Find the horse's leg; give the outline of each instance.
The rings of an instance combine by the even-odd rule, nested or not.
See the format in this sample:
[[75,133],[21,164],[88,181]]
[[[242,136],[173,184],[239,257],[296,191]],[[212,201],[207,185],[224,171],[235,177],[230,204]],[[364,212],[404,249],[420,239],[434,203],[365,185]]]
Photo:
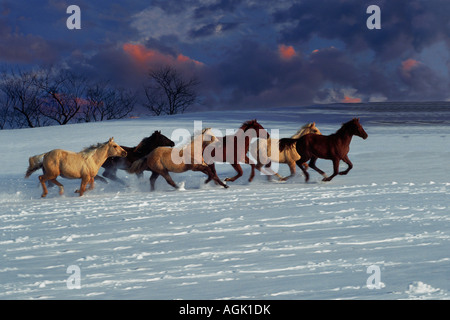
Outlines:
[[[278,180],[284,181],[282,180],[286,179],[272,169],[271,166],[271,161],[264,166],[268,179],[269,180],[271,180],[272,176],[275,175],[280,179]],[[262,172],[261,169],[260,171]]]
[[175,189],[179,189],[178,185],[174,182],[169,174],[169,173],[166,168],[164,171],[160,172],[160,175],[164,177],[168,184],[175,188]]
[[[206,174],[212,178],[215,182],[225,188],[229,188],[229,186],[223,183],[217,175],[217,174],[215,170],[213,171],[207,166],[205,167],[206,171]],[[202,167],[204,167],[203,165]]]
[[104,178],[98,175],[97,175],[93,178],[96,180],[102,181],[103,183],[108,184],[108,181]]
[[287,163],[289,167],[290,171],[290,176],[283,178],[284,181],[288,180],[290,178],[294,177],[296,173],[296,165],[295,161],[288,161]]
[[347,155],[342,159],[348,166],[348,168],[344,171],[343,172],[339,172],[339,175],[344,175],[348,174],[349,171],[353,168],[353,164],[352,163],[349,159]]
[[215,171],[213,172],[210,167],[211,166],[199,165],[195,165],[192,167],[192,171],[200,171],[207,175],[208,175],[208,180],[213,180],[218,184],[224,187],[224,188],[228,188],[230,186],[228,186],[221,181],[218,177]]
[[159,173],[153,172],[153,170],[150,178],[150,191],[154,191],[155,189],[155,184],[156,180],[159,176]]
[[255,169],[256,165],[254,164],[250,164],[251,166],[251,173],[249,177],[249,180],[247,181],[252,182],[253,178],[254,180],[255,173]]
[[208,175],[208,177],[206,181],[205,179],[205,184],[209,183],[213,178],[213,176],[214,175],[217,175],[215,167],[215,164],[213,163],[209,165],[208,166],[213,174],[213,175]]
[[[331,181],[335,176],[339,174],[339,165],[340,159],[336,158],[332,160],[333,162],[333,174],[329,177],[325,177],[321,180],[324,181]],[[311,164],[310,165],[311,167]]]
[[59,188],[59,194],[62,195],[64,194],[64,188],[62,184],[58,181],[55,179],[57,178],[49,180],[50,181],[54,184],[58,186]]
[[103,173],[102,175],[105,177],[110,179],[121,184],[126,185],[126,183],[121,179],[117,177],[117,167],[113,166],[114,167],[107,167]]
[[78,189],[79,195],[81,197],[83,195],[86,190],[86,187],[89,181],[90,181],[90,177],[82,177],[80,187],[79,191]]
[[95,179],[94,178],[96,177],[92,177],[89,181],[89,186],[88,190],[93,190],[94,188],[94,183]]
[[41,184],[43,189],[43,193],[42,193],[41,197],[46,197],[47,193],[48,195],[48,190],[45,183],[47,181],[47,177],[46,179],[45,175],[41,175],[40,177],[39,175],[39,180]]
[[300,167],[302,171],[305,176],[305,182],[308,182],[309,180],[309,173],[307,172],[307,168],[303,166],[304,159],[299,159],[301,160],[296,161],[296,164]]
[[242,168],[239,163],[234,163],[236,164],[231,164],[233,168],[237,171],[237,175],[231,178],[226,178],[225,181],[228,181],[232,182],[234,181],[243,175],[243,171]]
[[[327,176],[324,171],[323,171],[316,166],[316,165],[317,158],[316,157],[312,157],[309,163],[309,167],[310,167],[319,173],[325,178],[327,178]],[[301,160],[302,159],[298,160],[301,161]]]

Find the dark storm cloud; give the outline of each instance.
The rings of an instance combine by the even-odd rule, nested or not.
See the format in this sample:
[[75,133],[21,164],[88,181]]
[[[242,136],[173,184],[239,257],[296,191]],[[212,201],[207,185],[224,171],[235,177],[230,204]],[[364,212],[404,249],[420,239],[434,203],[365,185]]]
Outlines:
[[[82,9],[82,30],[70,32],[65,27],[67,1],[51,0],[37,9],[25,3],[0,1],[0,62],[27,63],[60,63],[90,76],[112,80],[115,84],[141,90],[149,67],[159,63],[171,63],[198,76],[202,82],[201,92],[210,106],[240,107],[311,104],[316,101],[331,102],[382,99],[398,100],[417,99],[449,99],[450,71],[448,57],[432,65],[427,65],[432,59],[424,59],[435,44],[440,44],[440,56],[448,54],[450,47],[450,0],[395,0],[375,0],[371,1],[349,0],[256,1],[248,0],[192,0],[180,1],[170,0],[113,2],[105,0],[90,2],[83,0],[78,1]],[[366,27],[367,7],[373,4],[381,7],[381,30],[370,30]]]
[[5,16],[0,16],[0,61],[11,63],[50,63],[58,59],[62,48],[62,44],[55,41],[49,41],[37,35],[22,33],[19,29],[13,30],[13,29]]
[[213,35],[217,33],[225,33],[232,30],[236,29],[241,24],[234,22],[232,23],[214,23],[208,24],[203,26],[189,31],[189,36],[192,38],[198,38],[207,37]]
[[210,89],[217,92],[225,97],[221,102],[228,107],[238,106],[244,104],[248,106],[291,105],[310,103],[315,99],[318,92],[325,83],[332,83],[342,86],[350,86],[362,80],[359,71],[345,54],[336,48],[323,49],[310,55],[304,55],[297,53],[287,60],[281,56],[280,50],[250,40],[246,40],[227,52],[224,61],[208,69],[208,74],[204,77],[215,80],[209,82]]
[[[407,0],[392,1],[388,0],[376,0],[368,2],[362,1],[344,1],[326,0],[320,1],[307,0],[296,2],[286,9],[276,11],[273,15],[275,24],[285,25],[280,32],[282,41],[302,44],[317,36],[327,39],[340,39],[350,51],[359,51],[369,49],[374,51],[378,58],[386,59],[397,58],[403,54],[413,51],[420,51],[430,44],[444,40],[450,45],[450,26],[449,22],[450,2],[445,0],[417,0],[413,1]],[[370,16],[366,12],[368,5],[378,5],[381,10],[381,30],[373,31],[366,28],[366,19]]]
[[239,5],[244,2],[241,0],[220,0],[206,5],[201,5],[195,9],[194,14],[195,12],[194,17],[197,19],[203,18],[223,12],[232,12],[237,9]]

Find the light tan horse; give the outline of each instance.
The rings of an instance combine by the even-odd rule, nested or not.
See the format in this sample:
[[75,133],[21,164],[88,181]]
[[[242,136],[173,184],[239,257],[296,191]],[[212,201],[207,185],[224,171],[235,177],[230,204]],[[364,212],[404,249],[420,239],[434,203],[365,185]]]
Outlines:
[[[272,175],[276,175],[280,180],[284,181],[294,176],[296,172],[296,161],[300,160],[300,156],[298,154],[294,145],[287,147],[282,151],[280,151],[279,143],[279,139],[267,138],[269,139],[258,139],[251,144],[250,153],[257,162],[256,164],[251,164],[252,170],[249,179],[250,183],[252,181],[255,175],[255,168],[262,172],[263,165],[268,174],[268,179],[270,179]],[[290,139],[297,139],[304,135],[311,133],[321,135],[320,130],[316,127],[315,122],[304,125]],[[270,168],[271,162],[284,163],[288,164],[291,174],[287,177],[283,177],[276,172],[275,172]],[[275,155],[271,153],[275,151]]]
[[206,174],[210,178],[222,186],[228,188],[207,165],[203,158],[203,153],[206,147],[217,141],[216,136],[212,133],[211,128],[206,128],[199,134],[195,134],[187,144],[181,147],[158,147],[146,156],[134,162],[128,171],[131,173],[140,173],[146,170],[153,171],[150,180],[151,191],[155,191],[155,184],[156,180],[160,175],[164,177],[168,184],[176,189],[180,188],[172,179],[168,172],[181,173],[189,170],[196,171],[200,171]]
[[98,144],[87,148],[78,153],[73,152],[60,149],[55,149],[46,153],[35,156],[29,158],[29,166],[25,176],[26,179],[35,171],[42,167],[44,175],[38,176],[43,189],[42,197],[46,196],[48,192],[45,182],[50,181],[59,187],[61,196],[64,192],[64,188],[62,184],[55,179],[59,176],[71,179],[81,179],[81,184],[80,189],[76,191],[81,197],[86,190],[86,187],[89,182],[89,190],[94,189],[94,178],[97,174],[100,168],[107,158],[113,156],[125,157],[127,152],[111,139],[107,142]]

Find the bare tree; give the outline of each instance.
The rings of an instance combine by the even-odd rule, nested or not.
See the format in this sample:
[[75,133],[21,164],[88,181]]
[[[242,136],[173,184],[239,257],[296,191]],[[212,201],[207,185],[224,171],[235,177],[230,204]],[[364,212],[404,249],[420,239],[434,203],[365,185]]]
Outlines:
[[2,72],[0,89],[3,93],[3,98],[5,105],[6,111],[12,111],[9,121],[11,122],[11,126],[20,128],[24,127],[28,127],[32,128],[47,125],[48,121],[41,115],[40,110],[45,101],[42,96],[41,92],[39,88],[39,84],[42,80],[38,72],[32,71],[16,71],[12,70],[10,73]]
[[0,90],[0,129],[2,130],[6,128],[8,124],[10,124],[12,117],[12,112],[13,114],[12,107],[12,101],[5,93]]
[[177,70],[170,66],[165,66],[165,67],[149,72],[150,82],[148,86],[144,87],[147,100],[144,104],[154,115],[159,115],[166,114],[171,115],[179,113],[182,113],[196,102],[198,98],[196,88],[199,84],[199,82],[194,76],[186,80]]
[[97,82],[90,86],[87,91],[87,105],[83,108],[84,119],[86,122],[95,121],[99,121],[125,118],[127,116],[133,111],[136,103],[135,95],[130,91],[110,87],[106,82]]
[[48,118],[54,120],[60,125],[64,125],[74,120],[78,115],[83,106],[87,104],[85,97],[84,99],[88,87],[87,78],[68,70],[62,70],[55,76],[48,75],[46,82],[40,87],[46,93],[46,105],[41,109],[41,113]]
[[62,125],[69,123],[85,121],[99,121],[124,118],[132,112],[136,103],[136,95],[131,91],[110,86],[108,82],[88,80],[86,77],[69,70],[56,70],[51,68],[28,71],[15,71],[12,67],[10,71],[0,71],[0,129],[7,127],[16,128],[45,126],[56,123]]

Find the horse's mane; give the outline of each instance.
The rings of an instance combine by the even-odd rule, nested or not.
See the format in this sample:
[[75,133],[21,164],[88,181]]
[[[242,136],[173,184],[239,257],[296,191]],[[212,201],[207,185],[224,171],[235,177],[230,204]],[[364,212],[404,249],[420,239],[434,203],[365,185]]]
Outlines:
[[191,145],[198,136],[202,135],[207,131],[211,129],[212,128],[205,128],[200,131],[196,131],[191,137],[191,139],[179,147],[177,148],[182,149],[183,149]]
[[356,118],[355,118],[351,120],[342,124],[340,128],[333,134],[337,135],[344,134],[354,122]]
[[281,152],[285,150],[285,149],[292,148],[294,147],[297,141],[302,135],[304,131],[314,126],[314,123],[308,123],[303,126],[290,138],[283,138],[279,140],[279,151]]
[[81,151],[79,153],[83,158],[87,159],[92,156],[95,152],[97,150],[103,147],[110,142],[108,141],[103,143],[98,143],[85,148]]
[[257,120],[255,119],[251,120],[249,120],[243,123],[241,127],[239,128],[245,131],[244,128],[247,128],[257,123]]
[[[155,130],[155,131],[151,136],[143,138],[138,145],[134,148],[134,152],[139,152],[146,151],[146,149],[153,148],[154,146],[150,143],[154,143],[153,142],[152,138],[157,135],[161,135],[161,131]],[[145,150],[142,150],[143,149]]]
[[303,125],[292,137],[291,135],[291,139],[297,139],[301,136],[303,132],[309,128],[310,128],[315,124],[311,123],[310,123]]

